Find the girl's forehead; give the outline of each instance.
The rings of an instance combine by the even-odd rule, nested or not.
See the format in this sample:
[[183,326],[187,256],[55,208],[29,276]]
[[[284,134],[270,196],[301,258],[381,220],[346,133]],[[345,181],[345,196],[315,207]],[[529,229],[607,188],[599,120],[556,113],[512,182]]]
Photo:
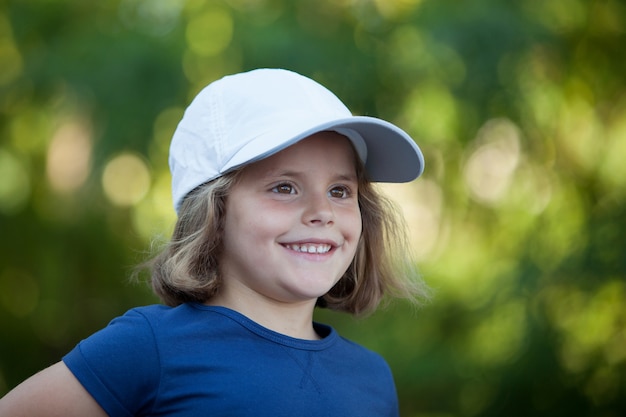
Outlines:
[[323,131],[310,136],[268,157],[250,164],[245,169],[256,171],[262,170],[268,172],[280,172],[285,170],[296,171],[305,168],[309,170],[313,167],[333,168],[332,171],[340,171],[349,176],[356,176],[357,155],[350,141],[339,133]]

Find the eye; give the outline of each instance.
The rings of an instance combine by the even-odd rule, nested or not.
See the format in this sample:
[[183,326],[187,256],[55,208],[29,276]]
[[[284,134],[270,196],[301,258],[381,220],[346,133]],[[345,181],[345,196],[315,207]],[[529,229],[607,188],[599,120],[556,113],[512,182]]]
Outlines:
[[283,194],[295,194],[295,190],[294,186],[288,183],[281,183],[271,189],[271,191],[276,193]]
[[349,188],[344,186],[337,186],[330,189],[329,194],[330,197],[342,199],[344,198],[348,198],[351,194]]

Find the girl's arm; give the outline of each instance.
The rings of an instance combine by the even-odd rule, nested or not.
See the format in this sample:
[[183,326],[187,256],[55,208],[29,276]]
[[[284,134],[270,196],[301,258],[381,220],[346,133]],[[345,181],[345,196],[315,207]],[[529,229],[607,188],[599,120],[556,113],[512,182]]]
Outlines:
[[59,362],[29,378],[0,399],[0,417],[82,417],[86,416],[95,417],[108,417],[105,412],[74,376],[63,362]]

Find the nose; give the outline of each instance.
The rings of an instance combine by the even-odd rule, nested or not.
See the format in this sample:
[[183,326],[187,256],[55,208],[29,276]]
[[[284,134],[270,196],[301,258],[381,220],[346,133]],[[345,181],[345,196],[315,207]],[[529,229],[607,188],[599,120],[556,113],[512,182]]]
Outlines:
[[334,213],[332,204],[326,192],[310,194],[305,200],[304,205],[305,203],[302,220],[304,224],[316,226],[325,226],[334,223]]

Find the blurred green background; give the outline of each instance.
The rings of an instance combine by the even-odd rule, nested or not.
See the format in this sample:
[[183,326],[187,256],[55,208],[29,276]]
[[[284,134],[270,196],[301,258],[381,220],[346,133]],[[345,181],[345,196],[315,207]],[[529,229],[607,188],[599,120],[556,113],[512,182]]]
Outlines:
[[433,302],[418,310],[398,302],[364,320],[322,311],[317,318],[335,325],[341,333],[385,355],[395,373],[403,417],[502,416],[626,416],[626,7],[621,0],[521,0],[517,1],[389,0],[106,0],[2,0],[0,12],[0,395],[41,368],[57,360],[80,340],[132,306],[157,302],[145,286],[127,282],[132,267],[145,258],[154,238],[167,240],[175,219],[170,200],[167,154],[170,137],[187,103],[205,84],[226,74],[259,67],[285,67],[314,78],[332,89],[355,113],[381,117],[396,122],[415,137],[425,153],[427,168],[423,178],[410,184],[384,187],[401,204],[409,224],[416,260],[426,281],[437,291]]

